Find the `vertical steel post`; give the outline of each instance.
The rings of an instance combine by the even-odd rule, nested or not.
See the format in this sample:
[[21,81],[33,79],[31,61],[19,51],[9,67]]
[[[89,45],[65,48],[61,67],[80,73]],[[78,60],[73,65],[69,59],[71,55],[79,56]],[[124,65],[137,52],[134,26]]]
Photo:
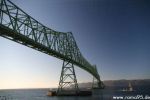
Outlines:
[[3,0],[0,0],[0,24],[2,24],[3,16],[3,11],[2,13],[3,5]]

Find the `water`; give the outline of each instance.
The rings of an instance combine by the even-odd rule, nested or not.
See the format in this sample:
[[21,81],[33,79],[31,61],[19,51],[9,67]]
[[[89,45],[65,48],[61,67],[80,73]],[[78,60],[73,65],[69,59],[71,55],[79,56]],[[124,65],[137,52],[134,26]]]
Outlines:
[[47,97],[46,94],[48,90],[49,89],[24,89],[16,90],[18,89],[14,90],[16,89],[10,90],[0,90],[0,100],[115,100],[115,99],[116,97],[120,97],[122,98],[116,99],[117,100],[123,100],[122,97],[124,98],[125,99],[126,96],[126,99],[131,100],[138,100],[134,98],[138,96],[142,98],[147,97],[147,100],[150,100],[150,87],[136,87],[135,86],[134,91],[122,91],[123,88],[121,87],[116,87],[114,88],[107,88],[103,90],[101,90],[97,89],[93,90],[93,95],[91,96],[66,96],[56,97],[58,96],[51,97]]

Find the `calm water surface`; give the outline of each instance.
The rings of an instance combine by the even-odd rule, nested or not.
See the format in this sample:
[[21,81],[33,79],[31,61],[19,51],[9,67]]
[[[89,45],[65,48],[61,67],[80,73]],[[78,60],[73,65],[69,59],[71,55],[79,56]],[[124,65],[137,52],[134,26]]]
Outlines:
[[[77,96],[66,96],[56,97],[58,96],[51,97],[47,97],[46,94],[48,90],[49,89],[30,89],[14,90],[0,90],[0,100],[115,100],[114,97],[119,96],[125,97],[126,96],[130,97],[131,96],[137,97],[135,96],[140,95],[144,97],[146,96],[150,96],[150,87],[138,87],[133,91],[122,91],[122,88],[116,89],[118,88],[115,88],[100,90],[97,89],[93,90],[93,95],[91,96],[84,96],[86,97],[82,96],[83,97]],[[118,100],[123,100],[121,99],[115,99]],[[150,100],[150,98],[148,99],[146,100]],[[128,100],[132,100],[134,99],[130,99]]]

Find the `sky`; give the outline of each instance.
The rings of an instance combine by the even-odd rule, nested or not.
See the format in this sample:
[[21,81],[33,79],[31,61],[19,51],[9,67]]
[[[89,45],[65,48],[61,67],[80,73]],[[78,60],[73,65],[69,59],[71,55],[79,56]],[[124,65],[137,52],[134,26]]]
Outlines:
[[[80,50],[85,58],[92,64],[96,64],[97,68],[102,80],[134,79],[148,79],[150,76],[150,11],[150,1],[146,0],[81,0],[18,0],[10,0],[13,2],[31,16],[43,24],[52,29],[63,32],[72,32],[74,36]],[[62,61],[58,59],[22,45],[9,40],[2,37],[0,37],[0,89],[15,88],[44,88],[57,87],[58,85],[62,64]],[[78,82],[92,82],[92,75],[76,66],[75,67]]]

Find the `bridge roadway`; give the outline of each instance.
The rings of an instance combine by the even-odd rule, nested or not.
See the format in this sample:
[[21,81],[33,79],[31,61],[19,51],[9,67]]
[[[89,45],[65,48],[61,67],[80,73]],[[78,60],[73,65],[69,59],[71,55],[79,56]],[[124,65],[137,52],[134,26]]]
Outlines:
[[101,82],[100,77],[98,73],[96,68],[87,61],[82,55],[71,32],[59,32],[51,29],[45,26],[33,18],[18,7],[15,4],[8,0],[0,0],[0,36],[4,37],[11,40],[21,44],[37,50],[42,52],[60,59],[63,60],[67,61],[74,64],[90,73],[91,74],[97,79],[100,84]]

